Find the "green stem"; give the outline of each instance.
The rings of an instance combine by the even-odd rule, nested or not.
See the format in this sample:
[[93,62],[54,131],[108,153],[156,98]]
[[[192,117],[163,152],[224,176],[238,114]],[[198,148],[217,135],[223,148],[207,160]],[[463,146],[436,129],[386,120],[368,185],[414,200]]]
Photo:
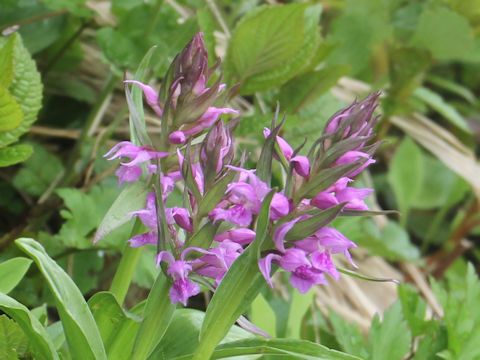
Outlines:
[[174,313],[176,306],[172,304],[168,294],[171,283],[170,279],[161,271],[157,277],[148,297],[146,303],[142,321],[136,336],[132,353],[130,359],[133,360],[145,360],[152,352],[161,340],[169,325]]
[[87,140],[89,136],[89,131],[96,119],[103,110],[104,107],[120,78],[119,75],[110,72],[101,93],[98,101],[95,105],[88,117],[82,129],[80,136],[75,144],[68,162],[66,166],[65,176],[60,183],[61,186],[65,186],[70,184],[76,176],[75,167],[76,164],[81,155],[81,147]]
[[[121,260],[113,279],[110,290],[115,296],[119,304],[123,304],[135,271],[135,269],[139,261],[141,253],[143,249],[142,247],[137,248],[133,248],[127,243],[123,252]],[[134,224],[131,234],[132,236],[136,235],[142,226],[141,222],[137,219]]]

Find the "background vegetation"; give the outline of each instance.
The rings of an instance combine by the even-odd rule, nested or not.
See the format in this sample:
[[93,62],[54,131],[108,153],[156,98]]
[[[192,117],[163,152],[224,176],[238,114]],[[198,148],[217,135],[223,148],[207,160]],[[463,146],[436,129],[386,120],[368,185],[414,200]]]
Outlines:
[[[403,280],[401,285],[373,283],[347,278],[300,297],[285,284],[281,292],[265,293],[254,302],[248,318],[272,335],[312,340],[355,356],[372,359],[480,359],[480,307],[476,306],[480,290],[477,277],[480,253],[475,245],[480,234],[480,169],[477,159],[480,130],[480,2],[476,0],[352,0],[297,2],[210,0],[115,0],[111,1],[77,0],[5,0],[0,3],[0,161],[0,285],[0,289],[30,307],[51,333],[58,318],[53,299],[36,267],[23,264],[26,275],[16,287],[8,285],[9,260],[21,254],[12,241],[21,236],[35,237],[69,274],[87,299],[95,292],[108,288],[132,224],[126,224],[96,245],[91,241],[101,220],[120,191],[114,173],[116,165],[109,164],[101,157],[116,141],[129,138],[128,116],[122,81],[124,76],[130,78],[149,49],[155,45],[148,77],[156,89],[170,62],[196,32],[203,31],[212,65],[219,56],[225,83],[240,84],[232,105],[244,114],[237,131],[240,146],[257,155],[263,127],[269,124],[278,101],[287,118],[282,135],[294,146],[317,138],[329,117],[344,105],[375,90],[382,90],[382,118],[376,130],[383,143],[376,155],[377,162],[360,181],[376,190],[369,203],[371,209],[398,209],[402,215],[339,219],[335,225],[360,248],[354,255],[364,275]],[[2,314],[0,324],[0,358],[30,357],[30,339],[13,320]],[[155,277],[154,249],[145,250],[127,299],[127,307],[146,297]],[[159,124],[152,113],[145,113],[150,134],[159,134]],[[191,305],[202,310],[209,296],[198,296]],[[172,349],[179,340],[171,335]],[[382,320],[373,314],[385,311]],[[275,281],[285,283],[280,275]]]

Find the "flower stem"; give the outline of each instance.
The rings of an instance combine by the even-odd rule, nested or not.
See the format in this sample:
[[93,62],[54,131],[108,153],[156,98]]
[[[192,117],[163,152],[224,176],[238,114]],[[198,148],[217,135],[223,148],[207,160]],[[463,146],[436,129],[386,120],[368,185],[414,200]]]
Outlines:
[[[109,291],[112,292],[116,298],[119,304],[123,304],[135,270],[140,258],[141,253],[143,249],[142,247],[137,248],[133,248],[127,243],[123,252],[121,260],[116,272]],[[137,234],[141,227],[141,222],[137,219],[134,224],[131,234],[133,236]]]

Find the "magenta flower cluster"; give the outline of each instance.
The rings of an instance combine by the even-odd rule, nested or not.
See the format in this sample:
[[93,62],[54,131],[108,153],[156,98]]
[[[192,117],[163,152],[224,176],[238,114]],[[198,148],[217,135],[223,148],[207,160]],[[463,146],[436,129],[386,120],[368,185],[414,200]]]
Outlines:
[[[211,86],[207,87],[214,70],[207,67],[207,56],[202,37],[199,33],[175,59],[165,78],[167,91],[158,92],[148,85],[135,81],[127,81],[142,88],[147,103],[161,119],[167,131],[158,147],[159,151],[149,145],[137,146],[129,142],[120,142],[105,155],[108,159],[127,158],[116,173],[120,183],[138,181],[156,184],[147,198],[145,208],[129,213],[131,217],[138,217],[148,231],[129,239],[132,248],[156,243],[160,250],[156,258],[157,266],[161,266],[173,282],[169,294],[173,303],[186,303],[188,298],[200,293],[200,286],[192,278],[210,279],[213,289],[220,283],[234,261],[256,237],[256,221],[263,202],[272,189],[267,178],[260,176],[256,169],[245,169],[245,155],[236,161],[233,134],[239,119],[226,121],[219,116],[227,114],[236,115],[238,111],[221,105],[227,90],[219,79]],[[264,128],[264,137],[274,143],[272,157],[284,169],[286,180],[284,186],[276,191],[271,202],[269,231],[270,247],[263,250],[259,262],[259,270],[271,287],[272,263],[290,273],[290,283],[303,294],[315,284],[326,284],[326,274],[338,280],[339,274],[332,260],[333,255],[342,254],[355,266],[348,251],[356,245],[327,223],[345,211],[361,213],[369,209],[364,199],[374,190],[352,187],[354,177],[374,161],[372,156],[378,144],[366,145],[372,138],[372,128],[376,121],[373,115],[378,94],[374,94],[334,115],[329,121],[321,138],[314,143],[308,154],[302,155],[278,135],[280,127]],[[167,200],[175,187],[184,192],[184,203],[180,206],[168,207]],[[332,216],[319,225],[312,220],[333,209]],[[205,134],[202,142],[196,139]]]

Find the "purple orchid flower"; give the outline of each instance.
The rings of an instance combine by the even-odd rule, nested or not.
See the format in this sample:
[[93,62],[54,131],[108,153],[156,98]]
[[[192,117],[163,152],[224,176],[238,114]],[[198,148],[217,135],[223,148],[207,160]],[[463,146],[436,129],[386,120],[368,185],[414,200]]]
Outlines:
[[[104,157],[107,157],[107,160],[111,160],[122,157],[126,157],[130,159],[130,162],[121,162],[121,167],[117,170],[116,175],[119,177],[119,186],[124,182],[132,182],[138,179],[142,173],[142,169],[139,164],[155,159],[163,158],[169,155],[167,152],[160,152],[154,151],[150,146],[143,146],[139,147],[127,141],[123,141],[114,146]],[[156,170],[156,167],[150,167],[149,172]]]

